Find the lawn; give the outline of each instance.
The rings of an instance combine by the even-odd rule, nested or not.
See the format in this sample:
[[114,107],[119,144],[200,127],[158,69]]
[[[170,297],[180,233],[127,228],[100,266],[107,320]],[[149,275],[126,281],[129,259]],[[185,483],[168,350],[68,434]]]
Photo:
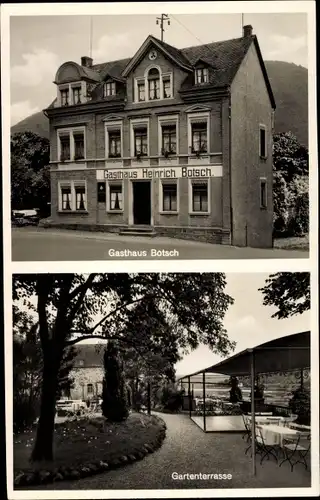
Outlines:
[[300,237],[296,237],[276,238],[274,241],[274,248],[276,248],[286,250],[302,250],[309,251],[309,234]]
[[87,419],[83,418],[65,422],[56,426],[54,440],[54,461],[46,464],[31,464],[29,460],[35,438],[35,430],[14,436],[14,466],[15,472],[32,472],[39,469],[52,470],[66,467],[70,469],[80,466],[101,461],[108,463],[118,458],[139,452],[145,443],[153,448],[161,432],[161,421],[156,417],[138,413],[131,413],[126,421],[122,423],[109,423],[102,417]]

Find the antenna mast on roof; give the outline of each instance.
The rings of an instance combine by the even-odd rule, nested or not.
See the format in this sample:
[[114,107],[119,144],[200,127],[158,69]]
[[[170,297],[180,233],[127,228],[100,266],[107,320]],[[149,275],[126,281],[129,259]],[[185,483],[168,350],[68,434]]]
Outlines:
[[89,55],[91,59],[92,57],[92,41],[93,25],[93,19],[91,15],[90,18],[90,40]]
[[241,28],[242,26],[242,30],[243,32],[244,22],[244,14],[241,14],[241,21],[242,25]]
[[167,22],[169,27],[170,25],[170,20],[167,14],[161,14],[161,17],[157,17],[156,20],[156,24],[159,25],[160,23],[161,37],[161,41],[163,41],[163,35],[165,30],[164,27],[164,23]]

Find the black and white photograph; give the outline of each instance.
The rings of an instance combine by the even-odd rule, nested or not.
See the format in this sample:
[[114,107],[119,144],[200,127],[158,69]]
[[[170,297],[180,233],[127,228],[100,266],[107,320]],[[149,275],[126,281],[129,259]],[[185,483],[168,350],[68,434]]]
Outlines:
[[13,441],[14,487],[18,490],[151,490],[199,488],[203,489],[302,488],[308,492],[316,466],[311,460],[311,373],[312,365],[310,329],[310,273],[279,272],[270,275],[263,273],[195,273],[25,274],[13,274]]
[[311,497],[320,495],[319,428],[318,172],[316,94],[316,21],[314,0],[290,2],[273,0],[236,2],[81,2],[1,4],[2,190],[3,253],[5,412],[6,493],[9,500],[71,500],[90,499]]
[[315,92],[308,96],[308,76],[316,64],[308,43],[311,12],[207,14],[170,14],[126,15],[51,15],[10,16],[11,164],[11,202],[12,260],[17,261],[168,259],[309,258],[309,147],[308,98],[313,113],[315,108]]

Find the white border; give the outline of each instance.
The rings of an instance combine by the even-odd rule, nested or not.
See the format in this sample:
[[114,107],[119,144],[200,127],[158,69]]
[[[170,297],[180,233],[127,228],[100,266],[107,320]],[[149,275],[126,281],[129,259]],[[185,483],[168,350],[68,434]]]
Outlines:
[[[12,469],[13,458],[12,451],[12,404],[10,391],[6,391],[6,411],[7,451],[7,469],[8,495],[9,499],[62,498],[88,498],[119,498],[161,498],[174,497],[179,498],[196,496],[200,498],[216,496],[230,497],[283,496],[315,496],[319,494],[319,469],[318,465],[319,433],[318,421],[319,391],[318,370],[319,366],[318,313],[318,211],[317,113],[315,77],[316,73],[315,44],[315,5],[314,1],[242,2],[230,2],[203,2],[171,3],[169,13],[177,14],[239,13],[240,9],[242,13],[308,13],[309,79],[308,83],[309,99],[309,137],[310,183],[310,256],[309,260],[277,259],[263,260],[263,266],[265,272],[288,271],[311,271],[312,308],[311,313],[311,347],[312,363],[311,376],[313,445],[312,455],[313,461],[312,488],[255,489],[173,490],[142,490],[86,491],[12,491]],[[93,13],[101,15],[138,14],[148,14],[157,15],[168,10],[168,3],[90,3],[38,4],[3,4],[1,20],[1,50],[3,161],[3,188],[4,241],[10,241],[11,234],[10,219],[10,110],[9,23],[9,15],[57,15],[57,9],[60,15],[89,15]],[[9,334],[5,336],[6,363],[5,367],[6,381],[12,381],[12,356],[11,333],[12,316],[11,299],[12,294],[11,273],[44,272],[70,272],[70,262],[27,262],[22,264],[18,262],[11,263],[11,245],[3,245],[4,263],[4,297],[10,299],[5,301],[5,322]],[[203,272],[208,270],[208,261],[165,261],[165,272],[187,271]],[[103,262],[99,261],[85,262],[86,272],[124,272],[123,261]],[[214,271],[239,272],[239,261],[220,260],[214,262]],[[159,272],[159,261],[139,261],[139,272]],[[248,262],[248,272],[261,272],[262,263],[258,260]],[[137,261],[126,261],[126,272],[137,272]],[[83,262],[72,262],[73,272],[83,272]],[[245,261],[241,265],[242,273]]]

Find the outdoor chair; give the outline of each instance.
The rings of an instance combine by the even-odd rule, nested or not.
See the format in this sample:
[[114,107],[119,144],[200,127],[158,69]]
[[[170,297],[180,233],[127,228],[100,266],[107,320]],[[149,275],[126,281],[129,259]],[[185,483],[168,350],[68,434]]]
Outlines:
[[300,463],[304,465],[306,470],[308,469],[306,458],[310,450],[311,442],[311,435],[308,433],[301,433],[295,438],[285,438],[283,441],[283,448],[285,457],[279,465],[279,468],[284,462],[288,461],[291,467],[291,472],[293,472],[294,465]]
[[250,439],[251,435],[251,431],[250,424],[247,419],[244,413],[242,413],[242,416],[245,429],[245,433],[242,435],[242,439],[246,439],[247,443]]
[[[255,453],[258,454],[262,454],[263,452],[262,442],[257,434],[257,427],[256,427],[255,446]],[[245,455],[247,454],[250,449],[251,451],[252,445],[252,434],[251,427],[248,427],[248,438],[247,442],[250,442],[249,446],[247,447],[245,451]]]
[[278,450],[278,445],[272,444],[267,443],[264,438],[262,430],[259,425],[258,427],[257,425],[256,443],[259,447],[261,454],[260,464],[262,465],[263,460],[266,458],[269,460],[270,456],[273,456],[278,463],[278,458],[277,454]]

